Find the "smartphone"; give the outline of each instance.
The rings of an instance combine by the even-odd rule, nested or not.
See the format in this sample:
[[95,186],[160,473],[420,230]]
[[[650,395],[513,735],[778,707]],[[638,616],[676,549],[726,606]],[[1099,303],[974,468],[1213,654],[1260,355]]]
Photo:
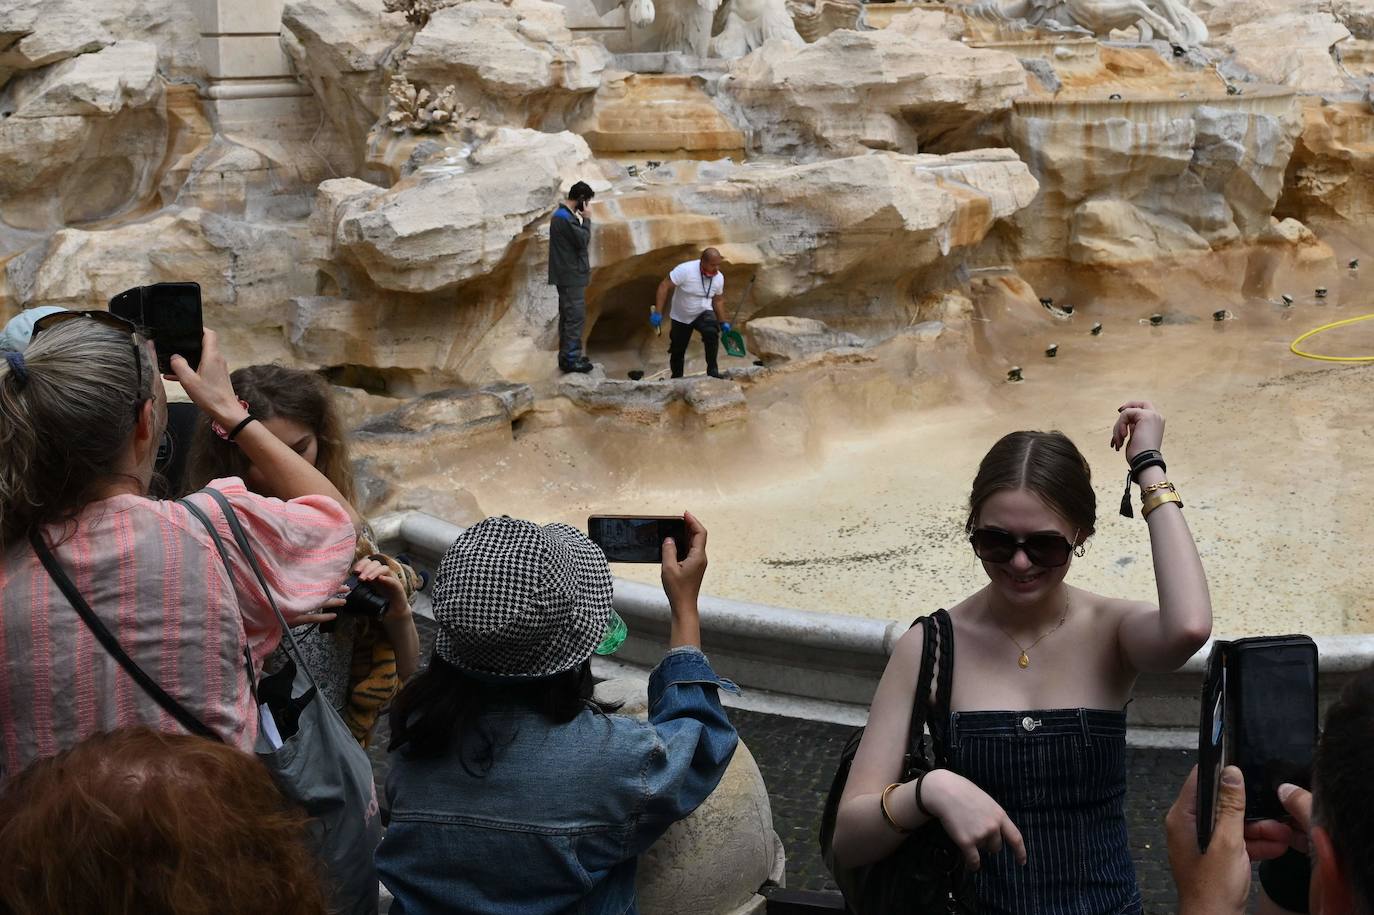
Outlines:
[[1315,642],[1305,635],[1250,638],[1214,644],[1204,680],[1199,738],[1198,825],[1199,846],[1205,851],[1214,826],[1221,770],[1226,764],[1240,767],[1246,783],[1246,820],[1284,819],[1287,815],[1277,796],[1277,787],[1286,782],[1308,787],[1319,727],[1317,691],[1318,657]]
[[164,374],[171,373],[170,357],[175,354],[183,356],[193,370],[198,368],[201,352],[203,332],[201,292],[198,282],[167,282],[132,288],[118,294],[109,300],[109,312],[134,323],[144,335],[153,341],[157,356],[159,371]]
[[595,515],[588,518],[588,537],[601,548],[608,562],[637,563],[661,563],[662,542],[670,536],[675,541],[678,561],[685,561],[690,545],[684,518],[680,516],[643,516]]

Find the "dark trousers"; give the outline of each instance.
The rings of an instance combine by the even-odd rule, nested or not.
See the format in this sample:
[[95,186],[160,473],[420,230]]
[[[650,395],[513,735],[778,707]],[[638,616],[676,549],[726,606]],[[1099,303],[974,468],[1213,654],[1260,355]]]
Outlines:
[[683,377],[685,352],[694,329],[701,335],[704,349],[708,375],[719,376],[717,361],[719,341],[719,324],[713,313],[705,313],[700,315],[690,324],[672,320],[670,331],[670,371],[673,378]]
[[570,368],[583,358],[582,339],[585,323],[585,286],[571,286],[557,285],[559,309],[559,366],[565,368]]

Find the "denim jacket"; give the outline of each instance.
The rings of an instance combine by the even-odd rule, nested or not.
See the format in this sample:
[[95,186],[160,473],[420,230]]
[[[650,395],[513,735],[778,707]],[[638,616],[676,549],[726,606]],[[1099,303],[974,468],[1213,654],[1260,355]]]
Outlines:
[[672,824],[690,814],[717,786],[733,754],[738,738],[719,701],[718,688],[738,691],[734,684],[717,676],[700,650],[687,648],[670,651],[649,676],[649,722],[587,709],[566,725],[554,725],[534,710],[516,706],[487,712],[511,717],[490,770],[478,778],[465,771],[455,752],[441,758],[413,759],[395,753],[385,789],[391,809],[389,829],[375,856],[382,882],[394,896],[393,915],[432,913],[499,913],[513,915],[637,915],[635,884],[637,860]]

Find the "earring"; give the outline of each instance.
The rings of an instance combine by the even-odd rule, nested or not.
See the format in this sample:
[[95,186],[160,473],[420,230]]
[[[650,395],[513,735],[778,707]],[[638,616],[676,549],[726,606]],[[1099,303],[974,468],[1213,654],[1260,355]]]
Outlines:
[[1086,546],[1083,544],[1079,544],[1074,547],[1073,552],[1074,556],[1080,558],[1084,557],[1086,553]]

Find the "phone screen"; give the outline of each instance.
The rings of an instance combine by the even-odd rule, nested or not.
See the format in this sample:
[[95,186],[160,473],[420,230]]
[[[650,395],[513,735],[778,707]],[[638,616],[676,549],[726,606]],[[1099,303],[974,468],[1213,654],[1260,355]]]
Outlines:
[[680,562],[686,558],[689,546],[685,522],[682,517],[664,516],[591,516],[588,520],[588,537],[601,548],[608,562],[641,563],[656,563],[661,561],[662,542],[668,538],[673,538],[677,547],[677,557]]
[[131,321],[154,342],[160,373],[171,373],[170,358],[175,353],[184,357],[192,369],[198,368],[201,352],[203,332],[201,294],[198,283],[160,283],[128,290],[110,299],[109,309],[112,313]]
[[1230,737],[1235,743],[1236,764],[1241,768],[1246,782],[1247,819],[1280,818],[1287,816],[1277,798],[1277,787],[1285,782],[1307,785],[1318,732],[1316,652],[1311,645],[1293,644],[1240,651],[1229,672],[1228,690],[1236,690],[1235,718]]

